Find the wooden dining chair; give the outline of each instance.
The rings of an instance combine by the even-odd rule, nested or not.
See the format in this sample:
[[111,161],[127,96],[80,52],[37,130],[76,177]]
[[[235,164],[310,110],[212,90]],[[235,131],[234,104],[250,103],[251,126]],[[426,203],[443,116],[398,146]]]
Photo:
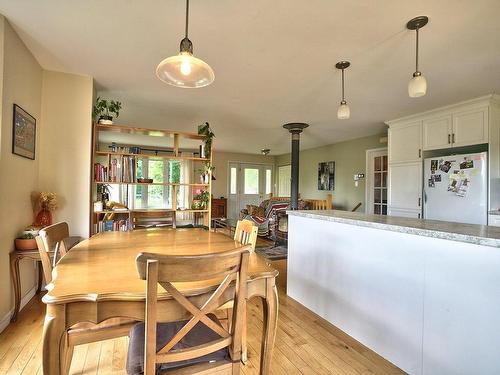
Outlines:
[[[145,323],[138,323],[131,329],[127,363],[127,371],[129,375],[182,374],[239,374],[241,358],[241,339],[242,325],[244,317],[242,313],[246,300],[246,286],[249,252],[248,245],[235,250],[219,253],[191,256],[167,255],[142,253],[137,256],[136,261],[139,277],[146,281],[146,315]],[[179,305],[189,313],[190,320],[160,323],[157,314],[157,297],[158,283],[162,286]],[[234,300],[233,324],[229,330],[225,328],[213,313],[228,300]],[[193,283],[189,290],[189,298],[178,289],[179,283]]]
[[234,240],[239,242],[244,245],[251,244],[251,250],[254,251],[256,246],[258,230],[258,227],[250,220],[245,219],[243,220],[238,220],[234,236]]
[[[131,327],[137,322],[129,319],[119,318],[111,318],[99,324],[89,323],[79,323],[71,327],[67,332],[68,348],[68,355],[65,365],[65,372],[68,374],[74,346],[104,340],[125,336],[127,336]],[[80,237],[69,237],[69,225],[65,222],[59,222],[40,230],[38,236],[35,237],[39,252],[46,284],[50,284],[52,281],[53,264],[50,259],[49,252],[54,250],[54,260],[57,253],[62,257],[74,246],[79,242]]]

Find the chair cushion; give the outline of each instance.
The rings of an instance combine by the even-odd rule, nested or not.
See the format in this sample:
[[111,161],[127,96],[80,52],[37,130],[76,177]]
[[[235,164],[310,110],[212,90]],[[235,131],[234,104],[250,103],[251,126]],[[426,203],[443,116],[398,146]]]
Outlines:
[[[127,361],[127,371],[128,375],[143,375],[144,369],[145,324],[142,322],[137,324],[131,329]],[[196,326],[178,343],[174,346],[173,350],[188,348],[207,343],[220,338],[220,336],[202,323],[198,322]],[[205,362],[224,361],[229,360],[229,355],[227,347],[207,355],[189,360],[161,364],[157,364],[156,373],[170,369],[182,367]],[[165,323],[157,323],[157,329],[156,348],[157,352],[167,344],[175,335],[188,321],[186,320],[177,322]],[[212,314],[207,315],[213,320],[218,323],[217,318]]]

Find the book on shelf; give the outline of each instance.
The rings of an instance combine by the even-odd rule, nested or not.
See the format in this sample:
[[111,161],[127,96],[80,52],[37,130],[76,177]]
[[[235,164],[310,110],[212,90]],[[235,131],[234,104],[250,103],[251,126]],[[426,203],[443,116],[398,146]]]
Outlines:
[[108,181],[108,168],[105,166],[99,163],[95,163],[94,166],[94,180],[100,182]]
[[98,182],[116,182],[133,183],[137,182],[136,176],[137,168],[137,156],[109,155],[107,166],[105,166],[100,163],[94,164],[94,179]]
[[129,219],[123,219],[119,220],[106,220],[98,221],[98,222],[94,224],[94,233],[98,233],[112,231],[127,231],[132,230],[132,227]]

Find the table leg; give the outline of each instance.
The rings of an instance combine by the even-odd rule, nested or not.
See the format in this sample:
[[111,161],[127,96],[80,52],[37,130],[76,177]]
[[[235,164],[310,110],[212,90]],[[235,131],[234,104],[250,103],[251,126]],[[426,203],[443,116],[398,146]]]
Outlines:
[[40,261],[37,261],[38,279],[38,284],[36,293],[39,294],[41,291],[42,286],[43,274],[42,265]]
[[275,283],[275,278],[266,278],[266,297],[262,299],[263,305],[263,339],[261,347],[260,374],[266,375],[270,373],[272,354],[276,335],[278,316],[278,298],[277,289]]
[[58,305],[48,304],[46,308],[46,314],[43,332],[43,358],[42,356],[43,373],[53,375],[64,375],[67,368],[67,352],[68,348],[66,331],[65,326],[65,305]]
[[11,275],[14,291],[14,296],[15,302],[14,311],[11,318],[11,322],[15,322],[17,320],[17,316],[19,312],[20,307],[21,295],[20,276],[19,269],[19,262],[20,258],[14,253],[10,253],[10,263]]

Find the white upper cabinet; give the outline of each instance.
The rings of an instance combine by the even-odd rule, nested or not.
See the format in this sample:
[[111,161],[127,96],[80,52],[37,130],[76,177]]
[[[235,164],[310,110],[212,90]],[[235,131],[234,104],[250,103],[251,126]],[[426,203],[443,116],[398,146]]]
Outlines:
[[451,114],[443,116],[424,120],[423,123],[423,150],[432,150],[448,148],[452,147],[452,118]]
[[391,126],[388,133],[389,143],[389,163],[412,162],[421,160],[422,142],[422,121],[416,121],[404,124],[399,124],[396,126]]
[[477,144],[488,143],[488,107],[480,108],[453,113],[453,121],[452,142],[454,147],[467,146]]

